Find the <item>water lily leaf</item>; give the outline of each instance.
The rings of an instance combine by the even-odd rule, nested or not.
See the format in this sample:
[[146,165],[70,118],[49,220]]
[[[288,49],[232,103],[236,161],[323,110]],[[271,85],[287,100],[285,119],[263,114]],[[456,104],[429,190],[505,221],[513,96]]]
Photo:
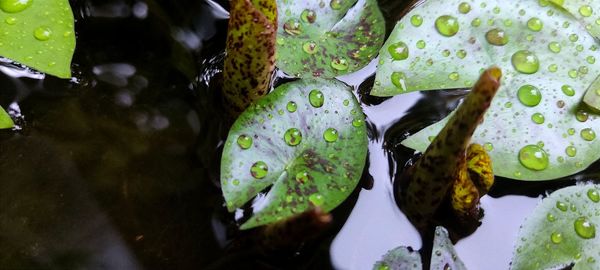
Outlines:
[[231,4],[226,46],[227,55],[224,62],[223,75],[223,93],[228,105],[236,114],[242,111],[251,103],[268,93],[271,76],[274,68],[277,9],[275,0],[232,0]]
[[335,80],[301,80],[282,85],[243,112],[231,128],[224,149],[221,165],[221,178],[222,190],[229,210],[233,211],[257,196],[253,203],[254,215],[240,227],[246,229],[280,220],[294,215],[316,206],[327,212],[334,208],[347,198],[357,185],[365,164],[367,149],[367,138],[363,115],[360,106],[347,85]]
[[600,224],[600,185],[587,184],[568,187],[554,192],[548,197],[542,200],[536,208],[531,216],[526,219],[519,233],[519,239],[514,253],[511,269],[517,270],[522,269],[558,269],[574,263],[573,269],[600,269],[600,236],[596,234],[596,229]]
[[583,100],[585,104],[589,106],[598,113],[600,110],[600,74],[596,79],[590,86],[586,92],[586,93]]
[[573,16],[578,19],[593,36],[600,39],[600,2],[593,0],[550,0],[548,1],[563,8],[567,11]]
[[431,260],[431,270],[444,270],[448,269],[459,270],[465,270],[467,269],[463,262],[458,257],[453,245],[448,235],[448,231],[444,228],[440,226],[436,227],[433,250]]
[[372,270],[421,270],[423,269],[420,255],[418,251],[415,251],[407,247],[402,246],[393,249],[389,251],[383,256],[382,260],[375,263]]
[[[460,270],[466,270],[466,267],[457,255],[453,245],[445,228],[439,226],[436,227],[430,266],[430,270],[445,270],[449,269]],[[389,251],[384,256],[381,261],[376,262],[373,268],[375,270],[418,270],[423,269],[421,261],[421,257],[419,253],[407,247],[401,246]]]
[[285,72],[296,77],[317,77],[330,78],[355,71],[365,66],[375,57],[383,42],[385,31],[385,22],[376,0],[350,0],[306,1],[278,0],[277,3],[280,16],[277,37],[277,66]]
[[[598,117],[581,110],[580,103],[586,90],[600,73],[600,65],[594,64],[600,53],[597,42],[571,15],[554,5],[540,6],[537,0],[523,0],[517,5],[507,1],[451,1],[429,0],[410,12],[398,24],[380,54],[381,64],[378,69],[373,93],[377,95],[390,95],[419,90],[470,87],[479,75],[481,69],[495,64],[503,69],[502,85],[482,123],[473,135],[473,142],[485,145],[492,159],[494,173],[500,176],[525,180],[545,180],[568,176],[584,169],[600,157],[598,149],[600,142],[595,135],[600,129]],[[430,141],[446,123],[448,117],[408,138],[402,144],[420,151],[425,151]]]
[[62,78],[71,78],[70,65],[75,46],[74,19],[68,0],[60,0],[35,1],[31,0],[6,0],[0,2],[0,19],[3,25],[2,31],[0,31],[0,55],[45,73]]
[[15,126],[13,121],[9,114],[1,107],[0,108],[0,129],[7,129],[12,128]]

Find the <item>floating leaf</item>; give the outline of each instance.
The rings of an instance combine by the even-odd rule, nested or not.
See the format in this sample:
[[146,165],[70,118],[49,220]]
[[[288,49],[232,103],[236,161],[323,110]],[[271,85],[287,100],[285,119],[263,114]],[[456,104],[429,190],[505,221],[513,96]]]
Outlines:
[[[304,80],[283,84],[242,113],[230,130],[223,154],[221,165],[221,181],[223,193],[229,210],[233,211],[257,196],[253,203],[254,215],[240,227],[246,229],[283,219],[304,211],[313,206],[318,206],[326,212],[330,211],[342,202],[355,188],[362,173],[366,158],[367,146],[367,138],[363,115],[360,107],[349,87],[340,82],[332,80]],[[271,186],[269,191],[264,190]]]
[[[458,270],[466,270],[466,267],[462,261],[458,257],[446,230],[445,228],[438,226],[436,228],[430,267],[431,270],[445,270],[449,269]],[[375,270],[413,270],[422,269],[421,257],[419,253],[406,247],[399,247],[389,251],[380,261],[376,262],[373,268]]]
[[8,113],[1,107],[0,108],[0,129],[7,129],[12,128],[14,127],[14,123],[12,119]]
[[299,77],[317,77],[330,78],[355,71],[365,66],[375,57],[383,42],[385,31],[385,22],[376,0],[343,0],[309,1],[278,0],[277,3],[280,16],[277,37],[277,66],[287,73]]
[[600,74],[597,78],[590,86],[587,90],[583,100],[586,104],[595,110],[596,110],[596,114],[600,109]]
[[554,192],[548,197],[542,200],[533,213],[524,223],[519,233],[519,239],[513,258],[511,269],[517,270],[522,269],[558,269],[574,263],[573,269],[600,269],[600,235],[596,234],[596,229],[600,224],[600,186],[588,184],[564,188]]
[[[600,73],[600,65],[594,64],[600,53],[596,42],[572,16],[553,5],[540,6],[537,0],[523,0],[517,5],[507,1],[451,1],[429,0],[406,15],[398,24],[380,53],[381,64],[378,68],[373,95],[392,95],[411,91],[471,87],[479,75],[480,71],[490,65],[496,65],[502,68],[504,74],[501,87],[482,124],[475,132],[472,142],[484,145],[492,158],[495,175],[524,180],[542,180],[553,179],[573,174],[584,169],[600,157],[600,140],[591,135],[600,132],[598,117],[581,110],[579,106],[585,91]],[[429,137],[436,135],[446,123],[447,118],[410,137],[403,144],[423,152],[429,144]],[[577,151],[566,151],[573,148]]]
[[0,19],[3,26],[0,32],[0,55],[43,72],[62,78],[71,78],[70,65],[75,46],[74,19],[68,0],[49,0],[45,1],[23,0],[0,0]]
[[596,0],[547,0],[563,8],[580,21],[589,32],[591,34],[596,38],[600,39],[600,2]]
[[237,112],[241,112],[250,104],[261,97],[267,94],[272,72],[274,68],[277,9],[275,0],[232,0],[231,4],[226,47],[227,55],[224,62],[223,79],[223,94],[231,109]]

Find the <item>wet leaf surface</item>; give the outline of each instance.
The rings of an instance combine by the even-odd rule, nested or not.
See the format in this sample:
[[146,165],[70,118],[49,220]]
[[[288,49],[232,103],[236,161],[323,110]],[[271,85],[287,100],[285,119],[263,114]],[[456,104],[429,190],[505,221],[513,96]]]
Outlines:
[[0,1],[0,19],[3,25],[0,35],[0,55],[33,68],[39,71],[62,78],[71,78],[71,61],[75,46],[74,20],[71,8],[68,0],[53,0],[43,1],[21,0]]
[[348,86],[338,81],[326,80],[308,80],[288,83],[281,86],[241,114],[230,130],[225,146],[221,163],[221,185],[228,209],[232,212],[256,197],[252,204],[254,215],[240,227],[245,229],[280,220],[302,212],[314,206],[318,206],[326,212],[336,207],[354,190],[361,176],[365,163],[367,148],[367,137],[364,118],[359,105]]
[[277,66],[287,73],[297,77],[317,77],[330,78],[355,71],[365,66],[376,56],[384,41],[385,29],[385,22],[376,0],[342,0],[320,1],[303,1],[279,0],[277,2],[279,13],[279,24],[277,36]]
[[13,128],[15,125],[12,119],[8,113],[1,107],[0,108],[0,129],[4,129]]
[[[563,10],[553,5],[542,6],[535,0],[521,1],[518,6],[508,2],[496,1],[443,2],[434,0],[426,2],[410,12],[400,21],[381,51],[381,60],[372,94],[384,96],[404,93],[412,91],[471,87],[482,69],[495,65],[501,67],[504,74],[501,87],[481,126],[475,132],[472,142],[484,145],[492,158],[495,175],[522,180],[547,180],[567,176],[583,170],[600,157],[600,152],[593,150],[600,148],[600,140],[595,138],[595,133],[600,131],[597,115],[591,114],[580,106],[584,93],[600,72],[600,66],[594,63],[599,56],[598,43],[577,20]],[[448,117],[405,140],[402,144],[423,152],[431,140],[447,122]]]
[[573,269],[600,269],[600,239],[596,234],[596,226],[600,225],[599,215],[600,211],[600,186],[590,184],[567,187],[556,191],[540,202],[531,216],[526,219],[519,233],[511,269],[557,269],[574,263]]

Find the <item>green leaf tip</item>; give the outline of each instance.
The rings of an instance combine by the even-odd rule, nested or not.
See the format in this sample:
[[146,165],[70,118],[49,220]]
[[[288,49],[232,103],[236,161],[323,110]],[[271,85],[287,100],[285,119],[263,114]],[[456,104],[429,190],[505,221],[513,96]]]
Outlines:
[[[583,23],[564,9],[547,1],[523,0],[516,6],[512,2],[495,0],[452,1],[428,0],[411,11],[399,22],[380,52],[380,60],[372,95],[387,96],[423,90],[470,88],[483,69],[491,65],[498,65],[504,73],[502,86],[480,125],[473,135],[473,142],[484,146],[493,160],[493,171],[498,176],[527,181],[556,179],[580,172],[600,158],[600,140],[594,135],[600,131],[598,115],[590,113],[581,103],[587,90],[600,73],[600,66],[595,62],[600,56],[598,40],[586,28],[590,23]],[[450,116],[426,128],[406,139],[402,144],[423,152],[431,142],[427,138],[435,137],[448,120]],[[598,1],[587,1],[592,5],[597,5]]]
[[333,209],[346,199],[356,187],[361,176],[366,159],[368,141],[364,116],[359,104],[348,86],[338,81],[318,79],[296,81],[279,86],[271,93],[258,101],[243,112],[231,127],[224,149],[221,164],[221,184],[228,210],[233,211],[255,198],[253,202],[254,215],[240,227],[246,229],[288,218],[316,206],[327,212]]
[[281,15],[279,19],[279,29],[277,35],[277,66],[285,72],[295,77],[312,77],[331,78],[356,71],[365,66],[375,57],[383,42],[385,31],[385,22],[376,0],[348,0],[304,1],[278,0],[278,8]]
[[585,95],[583,99],[583,102],[588,106],[594,110],[597,115],[600,111],[600,74],[596,79],[590,86],[587,90]]
[[573,269],[600,269],[600,235],[596,231],[600,225],[600,186],[592,184],[580,184],[555,191],[541,201],[530,216],[526,219],[519,232],[511,266],[512,270],[531,269],[558,269],[574,263]]
[[0,129],[9,129],[14,127],[15,125],[12,119],[8,113],[1,107],[0,108]]
[[42,72],[62,78],[71,78],[71,62],[75,47],[74,17],[68,0],[50,0],[44,1],[22,0],[2,0],[0,4],[0,22],[3,26],[0,36],[0,55]]
[[268,93],[269,85],[274,68],[275,54],[275,40],[277,28],[277,9],[275,0],[254,1],[248,0],[232,0],[231,4],[226,46],[226,54],[223,73],[223,92],[228,108],[236,114],[242,111],[252,103]]

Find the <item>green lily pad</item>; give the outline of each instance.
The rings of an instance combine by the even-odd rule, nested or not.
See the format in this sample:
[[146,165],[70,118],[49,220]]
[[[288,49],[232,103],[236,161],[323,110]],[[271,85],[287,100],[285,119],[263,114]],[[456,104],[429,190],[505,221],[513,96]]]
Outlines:
[[[438,226],[436,228],[431,259],[430,270],[445,270],[449,269],[460,270],[466,270],[466,267],[457,255],[452,243],[445,228]],[[388,251],[384,256],[381,261],[376,262],[373,268],[375,270],[418,270],[422,269],[421,257],[418,252],[403,246]]]
[[279,24],[277,35],[277,49],[276,54],[277,66],[285,72],[296,77],[315,77],[330,78],[355,71],[365,66],[375,57],[383,42],[385,31],[385,22],[376,0],[347,0],[305,1],[278,0]]
[[12,128],[15,126],[13,121],[9,114],[1,107],[0,108],[0,129],[7,129]]
[[314,206],[318,206],[326,212],[332,210],[347,198],[356,186],[361,176],[366,159],[367,149],[367,137],[363,114],[358,102],[347,85],[335,80],[301,80],[282,85],[243,112],[231,128],[225,145],[221,165],[221,183],[228,210],[233,211],[257,196],[253,204],[254,215],[240,227],[246,229],[280,220],[302,212]]
[[[600,140],[591,135],[600,132],[598,116],[581,110],[580,103],[586,90],[600,73],[600,65],[594,64],[600,53],[597,41],[568,13],[554,5],[541,6],[537,0],[523,0],[517,5],[507,1],[451,1],[429,0],[406,15],[398,24],[380,53],[380,61],[372,94],[379,95],[393,95],[412,91],[471,87],[483,69],[493,65],[501,67],[503,71],[502,85],[482,123],[473,135],[473,142],[484,145],[492,158],[494,173],[500,176],[524,180],[543,180],[559,178],[579,172],[600,158]],[[402,144],[423,152],[430,143],[429,139],[436,135],[446,123],[447,118],[407,138]]]
[[600,39],[600,2],[596,0],[546,0],[551,3],[555,4],[563,8],[580,21],[589,32],[591,34],[596,38]]
[[75,46],[74,19],[68,0],[50,0],[44,1],[22,0],[0,0],[0,20],[3,26],[0,36],[0,55],[45,73],[62,78],[71,78],[70,65]]
[[514,253],[511,270],[525,269],[557,269],[575,263],[573,270],[584,269],[600,269],[600,235],[597,235],[596,230],[600,224],[600,185],[587,184],[564,188],[554,192],[548,197],[542,200],[536,208],[531,216],[526,219],[519,233],[519,239]]

